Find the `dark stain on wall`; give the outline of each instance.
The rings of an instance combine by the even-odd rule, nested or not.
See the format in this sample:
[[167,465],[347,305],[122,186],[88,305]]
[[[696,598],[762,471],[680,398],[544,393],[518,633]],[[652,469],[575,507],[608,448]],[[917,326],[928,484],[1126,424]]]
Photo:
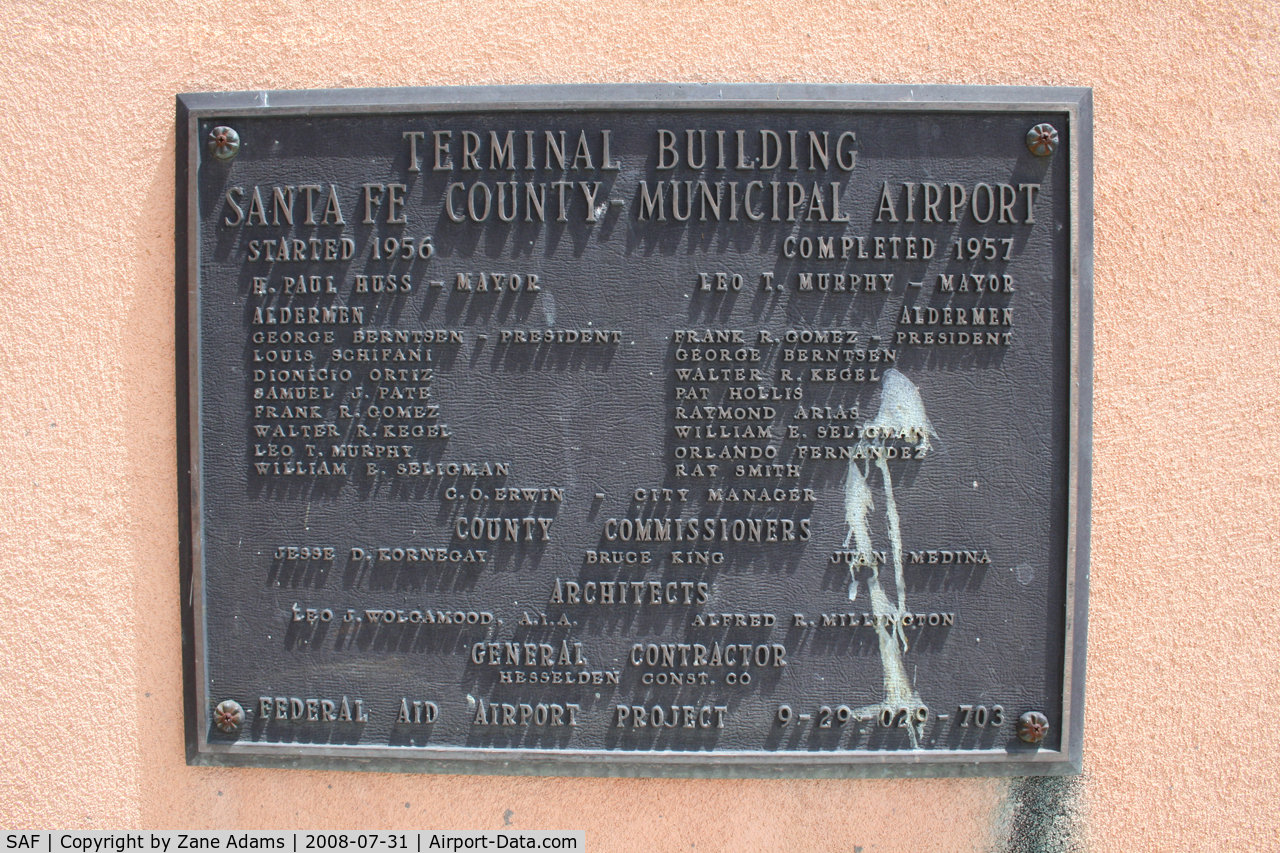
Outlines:
[[1009,837],[1001,853],[1078,853],[1085,850],[1083,835],[1083,797],[1085,776],[1057,776],[1053,777],[1028,777],[1012,780],[1010,789],[1011,807]]

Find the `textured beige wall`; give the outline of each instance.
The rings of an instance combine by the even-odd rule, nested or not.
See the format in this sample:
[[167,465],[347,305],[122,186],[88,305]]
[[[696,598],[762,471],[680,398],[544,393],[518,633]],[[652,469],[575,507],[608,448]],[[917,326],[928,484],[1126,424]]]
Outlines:
[[[1280,528],[1280,345],[1274,322],[1280,307],[1280,6],[1275,0],[1056,2],[580,2],[108,2],[12,0],[0,6],[0,826],[15,827],[456,827],[587,828],[591,850],[1241,850],[1280,849],[1280,743],[1275,736],[1280,674],[1278,535]],[[1096,397],[1092,589],[1085,778],[1069,785],[1038,789],[1003,781],[745,781],[525,779],[187,768],[183,762],[173,412],[173,94],[188,91],[447,84],[638,81],[915,82],[1094,86],[1096,111]]]

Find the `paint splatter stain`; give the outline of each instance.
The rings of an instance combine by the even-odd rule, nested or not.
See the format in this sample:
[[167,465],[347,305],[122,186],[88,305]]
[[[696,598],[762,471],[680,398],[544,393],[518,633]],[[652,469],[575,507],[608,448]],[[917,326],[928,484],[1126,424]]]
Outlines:
[[[904,441],[918,450],[923,457],[936,434],[928,419],[918,388],[899,371],[890,368],[883,375],[879,409],[876,417],[864,426],[864,434],[876,437],[861,439],[850,461],[846,483],[845,516],[849,529],[845,542],[845,549],[852,543],[860,554],[874,554],[870,520],[876,505],[871,483],[877,473],[884,501],[884,526],[892,548],[894,602],[890,599],[882,579],[879,565],[872,561],[866,582],[872,610],[877,617],[876,629],[882,665],[885,697],[882,704],[858,709],[859,715],[876,715],[885,709],[914,708],[923,704],[906,672],[902,655],[909,648],[900,617],[907,612],[900,516],[884,448],[886,440]],[[912,748],[918,748],[924,724],[909,722],[907,726]],[[856,600],[859,582],[855,566],[851,566],[849,600]]]

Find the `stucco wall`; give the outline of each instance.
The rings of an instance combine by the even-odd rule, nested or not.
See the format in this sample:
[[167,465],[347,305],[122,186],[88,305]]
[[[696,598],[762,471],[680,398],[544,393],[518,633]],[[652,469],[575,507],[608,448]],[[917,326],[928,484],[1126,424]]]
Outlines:
[[[591,850],[706,850],[1267,849],[1280,847],[1279,751],[1273,725],[1280,676],[1276,543],[1280,520],[1280,453],[1276,262],[1280,251],[1280,7],[1272,1],[1055,3],[613,2],[322,3],[240,2],[32,2],[0,6],[0,721],[0,824],[9,827],[450,827],[587,828]],[[188,91],[449,84],[637,81],[915,82],[1094,86],[1096,116],[1096,395],[1092,586],[1085,778],[1069,782],[949,781],[746,781],[527,779],[188,768],[183,761],[173,374],[173,94]]]

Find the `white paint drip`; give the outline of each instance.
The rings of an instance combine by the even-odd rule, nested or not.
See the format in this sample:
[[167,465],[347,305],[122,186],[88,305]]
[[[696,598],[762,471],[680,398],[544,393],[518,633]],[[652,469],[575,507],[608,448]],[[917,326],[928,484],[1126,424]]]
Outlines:
[[916,443],[921,444],[926,451],[931,448],[930,437],[937,437],[928,419],[917,387],[898,370],[890,369],[883,374],[880,406],[876,418],[866,425],[899,431],[905,431],[916,436]]
[[[876,629],[882,663],[885,698],[881,705],[859,709],[859,714],[878,713],[888,709],[893,716],[900,709],[908,709],[907,726],[913,749],[918,747],[923,724],[914,720],[913,711],[924,704],[906,673],[902,655],[909,648],[900,618],[906,611],[904,568],[900,518],[887,462],[883,458],[874,460],[884,489],[886,529],[892,546],[896,608],[882,586],[878,564],[872,561],[867,581],[870,603],[877,620]],[[891,368],[883,375],[880,406],[876,417],[866,425],[896,434],[907,434],[905,440],[928,452],[931,436],[936,436],[926,414],[918,389],[899,371]],[[874,510],[874,498],[868,480],[871,470],[870,460],[865,471],[851,459],[845,489],[845,515],[849,530],[844,544],[847,549],[852,541],[860,554],[874,553],[869,522],[870,513]],[[859,447],[867,451],[884,444],[883,438],[861,440]],[[856,600],[858,586],[855,567],[851,566],[850,600]],[[891,628],[883,623],[892,620]]]
[[[874,508],[874,501],[865,477],[854,461],[851,460],[846,484],[845,507],[846,522],[850,527],[843,546],[848,549],[853,539],[858,552],[862,554],[870,554],[872,550],[867,514]],[[849,601],[856,600],[857,592],[856,575],[851,567],[851,580],[849,590]],[[872,571],[874,576],[879,572],[873,561]]]
[[[891,541],[899,612],[905,612],[906,608],[900,522],[892,486],[891,476],[885,460],[880,458],[876,463],[881,473],[884,485],[886,506],[885,511],[888,531]],[[905,636],[903,640],[904,650],[906,647]]]

